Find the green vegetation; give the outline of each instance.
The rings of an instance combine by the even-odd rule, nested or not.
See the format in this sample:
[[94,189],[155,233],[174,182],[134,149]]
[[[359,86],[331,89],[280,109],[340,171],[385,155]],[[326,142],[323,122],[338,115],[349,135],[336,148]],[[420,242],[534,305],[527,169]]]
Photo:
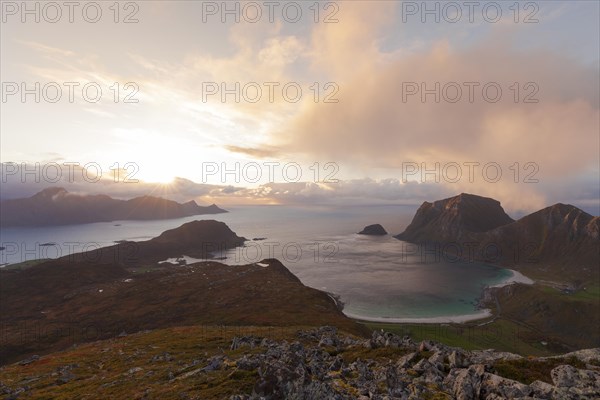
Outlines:
[[34,266],[51,260],[52,259],[37,259],[35,260],[31,260],[25,261],[18,263],[10,264],[3,267],[1,268],[6,271],[15,270],[24,270],[30,268]]
[[[370,335],[369,331],[344,315],[326,293],[305,286],[281,264],[275,260],[270,260],[268,269],[256,265],[230,266],[214,262],[204,262],[185,267],[157,268],[153,272],[132,274],[126,269],[114,264],[97,264],[57,261],[45,263],[26,271],[0,271],[0,302],[2,306],[0,321],[5,328],[3,332],[4,346],[0,346],[0,360],[3,364],[13,362],[34,354],[45,354],[64,349],[72,344],[113,337],[123,332],[133,332],[179,326],[204,325],[318,326],[329,325],[360,335]],[[141,269],[148,269],[147,263]]]
[[[121,338],[95,342],[78,346],[67,351],[50,354],[29,365],[14,364],[2,367],[2,383],[13,387],[27,385],[33,389],[28,393],[27,399],[50,399],[65,400],[69,399],[124,398],[130,399],[141,398],[146,394],[151,398],[178,399],[189,397],[207,399],[223,399],[235,394],[251,392],[257,377],[256,372],[238,369],[233,360],[260,351],[246,346],[235,350],[229,350],[234,336],[253,335],[279,340],[297,340],[295,332],[306,327],[245,327],[195,326],[172,328],[134,334]],[[224,368],[209,372],[197,371],[208,365],[210,357],[224,355]],[[59,381],[60,371],[66,367],[73,378],[64,383]],[[169,359],[164,359],[165,353],[169,353]]]
[[600,285],[588,285],[572,293],[565,293],[558,289],[549,286],[545,286],[540,289],[546,294],[559,297],[564,300],[569,301],[597,302],[600,302]]
[[440,393],[430,394],[432,395],[427,394],[425,398],[424,396],[424,400],[451,400],[452,398],[453,397],[448,394],[439,392]]
[[[0,370],[2,383],[12,388],[28,386],[27,399],[47,399],[144,398],[177,399],[186,398],[219,399],[228,398],[232,395],[251,392],[258,378],[257,370],[241,369],[236,362],[246,356],[263,352],[265,348],[244,346],[231,351],[231,344],[234,337],[247,336],[263,337],[275,340],[298,341],[307,346],[316,344],[313,340],[297,334],[299,330],[306,330],[307,326],[283,327],[239,326],[189,326],[154,330],[81,345],[47,355],[26,365],[15,364],[3,366]],[[503,377],[529,384],[536,380],[551,383],[550,371],[558,365],[568,364],[578,368],[585,368],[585,364],[576,358],[564,358],[540,359],[529,357],[517,360],[498,360],[492,366],[493,372]],[[324,349],[333,355],[340,355],[346,363],[362,360],[374,360],[380,365],[390,365],[412,350],[404,348],[387,347],[372,349],[359,345],[337,349],[330,347]],[[439,400],[453,398],[432,382],[429,387],[432,391],[426,399]],[[332,378],[335,385],[343,387],[358,396],[358,392],[338,373],[332,372]],[[433,355],[433,351],[420,351],[414,356],[413,363]],[[217,357],[222,359],[221,368],[204,370]],[[416,331],[416,325],[401,325],[394,328]],[[407,375],[418,376],[417,370],[409,369]],[[594,360],[594,365],[600,365],[600,360]],[[357,378],[354,370],[352,379]]]
[[496,294],[500,307],[500,315],[503,319],[516,322],[528,330],[521,336],[529,343],[545,341],[552,352],[560,353],[583,348],[591,348],[600,346],[600,338],[597,330],[600,325],[600,298],[594,295],[598,290],[598,286],[585,286],[586,290],[581,289],[570,295],[553,288],[536,284],[537,285],[516,285],[498,290]]
[[573,356],[568,358],[556,358],[541,360],[524,358],[516,360],[502,360],[498,361],[494,364],[494,368],[497,374],[503,377],[521,382],[526,384],[530,384],[537,380],[543,381],[552,385],[551,373],[552,369],[560,365],[571,365],[576,368],[585,369],[585,364]]
[[540,339],[533,330],[511,321],[500,318],[481,327],[475,324],[404,324],[362,323],[370,329],[382,329],[401,336],[408,335],[415,341],[432,340],[440,342],[450,346],[459,347],[469,350],[486,349],[492,348],[496,350],[511,352],[522,355],[548,356],[560,353],[552,351],[550,346],[545,346],[540,343],[545,339]]
[[434,340],[448,345],[471,350],[492,348],[497,350],[510,352],[526,356],[545,356],[561,354],[572,350],[599,346],[597,331],[600,321],[600,316],[597,311],[600,307],[600,286],[596,284],[586,285],[571,294],[550,286],[536,284],[534,285],[512,285],[495,291],[500,308],[493,302],[487,305],[494,311],[495,318],[462,324],[391,324],[368,322],[361,322],[370,329],[383,329],[402,336],[407,335],[417,341],[424,340]]

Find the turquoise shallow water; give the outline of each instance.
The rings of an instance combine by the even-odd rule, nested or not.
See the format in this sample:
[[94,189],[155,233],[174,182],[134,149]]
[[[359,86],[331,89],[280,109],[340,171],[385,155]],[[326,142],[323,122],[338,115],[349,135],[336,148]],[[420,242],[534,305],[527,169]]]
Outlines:
[[[344,304],[344,312],[350,315],[372,318],[434,318],[472,314],[476,312],[476,303],[484,287],[501,283],[512,276],[512,271],[484,264],[464,262],[452,262],[441,257],[436,260],[434,256],[415,254],[413,245],[396,240],[390,236],[376,237],[349,234],[333,236],[322,235],[315,240],[300,241],[286,254],[283,246],[270,245],[259,242],[250,243],[254,246],[262,246],[264,255],[270,250],[279,255],[279,259],[288,259],[285,265],[307,285],[339,295]],[[244,254],[244,249],[233,250],[223,253],[229,261],[243,263],[251,260],[258,251],[251,247]],[[298,257],[298,247],[303,255]]]
[[[210,216],[200,216],[164,221],[125,221],[45,228],[15,228],[0,230],[0,241],[6,249],[0,252],[0,264],[11,263],[32,259],[64,255],[85,249],[109,245],[118,240],[145,240],[193,219],[216,219],[227,223],[237,234],[250,239],[246,246],[215,255],[227,258],[223,262],[233,264],[244,264],[268,258],[279,258],[304,284],[339,295],[345,305],[344,313],[372,318],[432,318],[476,313],[475,303],[484,287],[502,282],[511,276],[510,270],[474,263],[458,262],[425,254],[419,254],[414,246],[397,240],[390,236],[374,237],[355,234],[366,225],[380,222],[392,235],[401,232],[411,219],[416,207],[402,206],[360,206],[336,208],[323,207],[255,206],[232,208],[230,213]],[[267,239],[253,241],[254,237]]]

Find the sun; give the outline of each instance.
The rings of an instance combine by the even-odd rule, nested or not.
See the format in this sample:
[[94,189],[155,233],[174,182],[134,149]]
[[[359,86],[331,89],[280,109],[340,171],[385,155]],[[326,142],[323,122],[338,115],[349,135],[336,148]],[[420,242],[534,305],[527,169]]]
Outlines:
[[175,178],[169,171],[160,170],[154,171],[150,170],[142,174],[140,170],[140,179],[147,183],[169,184],[173,182]]
[[181,162],[178,155],[168,150],[175,148],[175,144],[163,138],[155,137],[142,142],[136,146],[137,153],[135,158],[137,159],[136,165],[138,168],[136,178],[147,183],[169,184],[174,180]]
[[174,160],[167,160],[157,161],[160,157],[155,157],[153,158],[147,157],[138,164],[136,164],[138,170],[136,171],[135,178],[146,183],[169,184],[173,182],[175,178],[175,173],[174,169],[176,165]]

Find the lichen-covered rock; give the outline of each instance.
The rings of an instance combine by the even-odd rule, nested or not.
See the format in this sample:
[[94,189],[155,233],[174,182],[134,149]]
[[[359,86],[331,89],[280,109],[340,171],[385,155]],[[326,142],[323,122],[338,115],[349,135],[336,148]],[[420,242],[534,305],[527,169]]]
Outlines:
[[469,362],[472,364],[491,364],[498,360],[508,360],[521,359],[522,356],[515,354],[507,352],[501,352],[491,349],[485,350],[479,350],[471,351],[469,355]]
[[529,396],[533,390],[529,386],[514,380],[507,379],[494,374],[486,373],[483,377],[480,388],[480,397],[487,399],[489,399],[490,395],[495,395],[502,398],[512,399]]
[[475,365],[471,365],[468,369],[452,369],[444,381],[452,391],[457,400],[472,400],[479,399],[480,388],[482,379],[485,372],[485,367],[479,363]]
[[531,390],[531,396],[535,398],[548,399],[552,398],[556,390],[554,386],[548,383],[541,381],[537,380],[529,385]]
[[450,368],[461,368],[467,366],[467,361],[463,352],[461,351],[454,350],[448,355],[449,367]]
[[400,358],[397,363],[398,368],[407,368],[413,365],[418,354],[417,352],[412,352]]
[[[261,346],[262,353],[242,355],[234,364],[238,369],[257,371],[258,376],[252,393],[230,398],[234,400],[319,399],[421,400],[425,398],[438,399],[481,400],[519,399],[524,400],[547,399],[596,399],[600,390],[600,370],[583,370],[567,365],[562,365],[551,370],[554,385],[537,380],[530,385],[497,375],[492,364],[501,359],[522,359],[518,355],[491,350],[467,351],[431,341],[423,341],[417,345],[408,338],[379,331],[374,332],[366,344],[359,339],[344,337],[333,328],[323,327],[297,333],[300,341],[290,343],[283,341],[272,341],[266,346]],[[259,339],[235,338],[235,342],[238,346],[244,343],[255,343]],[[580,355],[593,361],[594,350]],[[374,349],[372,359],[368,349]]]
[[392,333],[377,330],[373,331],[371,339],[362,343],[365,348],[376,349],[374,348],[389,347],[398,348],[400,347],[405,348],[416,349],[417,345],[407,336],[401,337]]
[[552,370],[551,374],[554,385],[560,389],[566,389],[569,398],[600,398],[600,372],[589,370],[578,369],[570,365],[560,365]]

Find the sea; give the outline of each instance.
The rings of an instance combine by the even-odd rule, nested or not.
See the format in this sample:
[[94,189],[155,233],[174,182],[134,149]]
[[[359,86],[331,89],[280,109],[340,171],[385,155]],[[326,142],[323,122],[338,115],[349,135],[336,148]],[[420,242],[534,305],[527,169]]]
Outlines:
[[[8,228],[0,230],[0,262],[1,266],[43,258],[52,258],[111,245],[120,240],[137,241],[147,240],[186,222],[203,219],[213,219],[224,222],[237,234],[249,239],[244,247],[223,251],[216,251],[214,255],[223,263],[235,265],[258,263],[264,259],[277,258],[306,285],[329,293],[343,304],[346,315],[365,320],[397,322],[444,322],[464,320],[483,315],[476,305],[485,287],[501,284],[512,276],[512,271],[494,266],[470,261],[463,261],[440,254],[436,249],[424,248],[395,239],[392,235],[402,232],[412,219],[417,207],[404,205],[340,206],[297,206],[261,205],[229,207],[230,213],[151,221],[119,221],[40,228]],[[380,223],[391,234],[384,236],[368,236],[356,234],[367,225]]]

